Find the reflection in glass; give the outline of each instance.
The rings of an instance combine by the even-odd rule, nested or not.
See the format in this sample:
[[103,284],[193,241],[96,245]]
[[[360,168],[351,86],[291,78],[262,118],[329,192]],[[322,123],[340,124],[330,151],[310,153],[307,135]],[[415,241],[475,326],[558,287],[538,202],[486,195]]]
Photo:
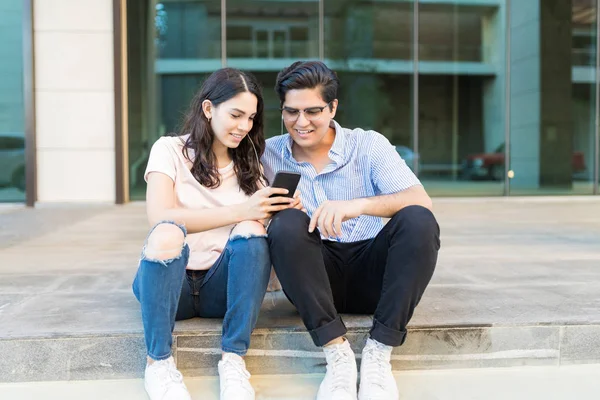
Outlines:
[[[221,17],[220,0],[185,1],[179,0],[161,2],[154,0],[128,3],[128,53],[129,165],[130,199],[142,201],[145,197],[145,184],[143,175],[151,147],[159,137],[176,131],[181,120],[182,114],[187,108],[192,97],[205,77],[211,72],[221,67]],[[244,34],[235,31],[231,34]]]
[[0,202],[25,202],[25,147],[24,130],[25,124],[24,115],[23,80],[23,40],[22,36],[23,6],[23,1],[17,0],[6,0],[0,3],[0,36],[3,40],[0,49],[0,56],[2,71],[0,75]]
[[325,16],[324,26],[325,44],[325,61],[338,75],[340,81],[339,104],[336,119],[342,126],[350,128],[359,127],[365,129],[372,129],[386,136],[411,168],[418,157],[412,150],[412,77],[413,71],[412,52],[413,4],[409,2],[372,1],[367,3],[351,0],[324,2]]
[[154,3],[154,30],[155,40],[159,43],[156,50],[158,58],[167,59],[220,59],[221,54],[220,43],[220,1],[192,1],[177,0]]
[[[362,0],[309,1],[301,0],[227,0],[225,42],[221,43],[221,0],[150,0],[128,3],[129,145],[131,198],[143,199],[145,186],[142,176],[151,144],[160,136],[175,130],[190,99],[204,77],[222,66],[222,43],[227,65],[253,72],[264,87],[266,137],[282,133],[280,103],[273,89],[277,73],[296,60],[319,59],[320,49],[328,66],[337,72],[341,85],[337,121],[347,127],[374,129],[387,137],[409,166],[418,165],[421,179],[432,196],[471,196],[502,195],[505,189],[506,152],[509,156],[511,194],[591,194],[594,170],[595,68],[597,49],[596,0],[511,1],[511,10],[507,10],[507,1],[467,1],[419,2],[419,49],[413,48],[414,1]],[[413,104],[414,51],[418,51],[418,104]],[[4,128],[0,119],[0,130],[19,133],[22,129]],[[506,34],[511,36],[511,49],[507,49]],[[508,103],[511,108],[508,128],[506,124]],[[505,142],[507,130],[510,134],[510,143]],[[320,3],[325,13],[319,18]],[[0,84],[14,84],[15,78]]]
[[445,7],[425,4],[420,5],[419,22],[419,60],[426,61],[475,62],[480,63],[485,61],[486,52],[493,51],[492,38],[485,38],[484,30],[488,20],[485,16],[489,13],[489,17],[493,16],[499,17],[496,13],[500,11],[499,7],[488,8],[483,6],[468,8],[458,8],[464,1],[457,1]]
[[[270,137],[282,133],[280,103],[274,89],[277,74],[280,70],[298,60],[314,59],[318,58],[318,2],[292,1],[228,0],[227,5],[227,65],[251,72],[256,76],[262,85],[265,102],[265,136]],[[234,35],[228,34],[235,31]]]
[[[411,60],[413,55],[412,35],[413,27],[413,1],[391,2],[383,0],[378,0],[367,2],[356,0],[337,0],[335,1],[325,1],[325,58],[336,60],[355,60],[378,69],[385,68],[386,64],[374,60]],[[393,69],[392,73],[399,73],[402,65],[404,70],[407,65],[400,63],[393,63],[388,66]]]
[[[231,0],[227,3],[227,64],[240,68],[249,69],[255,71],[271,71],[280,66],[298,59],[318,57],[318,2],[289,1]],[[266,59],[276,59],[281,61],[269,66]],[[246,60],[250,58],[259,60]]]
[[501,195],[504,187],[504,165],[505,131],[504,127],[505,99],[505,10],[502,2],[492,6],[459,7],[461,2],[457,1],[452,5],[443,7],[430,4],[421,4],[419,16],[419,136],[420,177],[431,194],[438,196],[472,196]]
[[[511,194],[591,194],[593,190],[595,99],[595,70],[597,42],[596,29],[596,0],[573,0],[569,2],[557,1],[543,1],[529,7],[520,2],[512,2],[511,16],[514,20],[511,71],[511,168],[516,175],[511,181]],[[524,11],[531,12],[538,14],[540,18],[526,20],[520,17]]]

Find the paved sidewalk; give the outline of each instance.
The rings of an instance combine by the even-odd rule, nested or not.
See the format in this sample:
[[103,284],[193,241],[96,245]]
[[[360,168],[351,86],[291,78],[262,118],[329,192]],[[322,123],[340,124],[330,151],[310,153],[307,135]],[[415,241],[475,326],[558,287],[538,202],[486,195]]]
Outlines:
[[[434,371],[408,371],[395,374],[402,400],[548,400],[597,399],[600,392],[600,365],[555,368],[539,367],[500,369],[481,369]],[[27,400],[41,398],[48,400],[147,400],[142,379],[123,380],[59,382],[0,384],[0,398],[15,400]],[[277,399],[282,400],[314,400],[322,375],[298,375],[296,376],[253,376],[251,380],[257,394],[257,400]],[[186,378],[185,380],[193,399],[218,400],[218,377],[208,378]]]
[[[436,200],[435,212],[440,224],[442,248],[434,277],[412,321],[412,327],[524,324],[579,324],[600,323],[600,200],[560,198],[556,200],[540,199]],[[13,210],[0,215],[0,338],[83,334],[104,332],[139,333],[141,328],[137,303],[130,290],[141,247],[148,229],[142,202],[123,206],[69,207],[63,206]],[[269,325],[263,320],[261,326]]]
[[[600,356],[600,199],[591,197],[577,198],[549,198],[436,199],[434,209],[442,230],[442,247],[436,272],[411,322],[412,338],[397,356],[398,368],[434,368],[443,362],[454,361],[461,366],[482,366],[490,356],[501,363],[510,359],[513,365],[522,357],[553,365],[584,362],[598,362]],[[56,364],[48,364],[37,374],[44,379],[87,379],[91,376],[129,377],[138,375],[141,367],[138,361],[102,372],[74,362],[73,347],[82,360],[89,362],[87,352],[102,353],[116,347],[105,337],[122,339],[119,350],[137,361],[142,330],[139,307],[130,290],[142,243],[148,230],[142,202],[123,206],[43,206],[37,209],[11,208],[0,212],[0,352],[13,354],[0,363],[21,362],[24,356],[13,349],[42,344],[26,340],[74,338],[65,351],[59,339],[44,351],[28,348],[40,357],[37,363],[56,362],[51,354],[62,354]],[[269,347],[278,341],[267,340],[271,331],[287,337],[305,333],[295,309],[279,294],[267,296],[257,329],[261,341],[252,341],[255,354],[281,356]],[[178,343],[190,358],[179,359],[191,368],[198,363],[198,356],[216,351],[214,341],[199,344],[199,339],[220,333],[220,320],[194,319],[177,323],[176,334],[201,336]],[[372,322],[370,316],[343,316],[349,327],[364,333]],[[318,350],[303,336],[294,348],[310,353]],[[21,371],[31,379],[36,376],[35,359]],[[435,329],[454,328],[453,334]],[[514,326],[527,328],[515,332]],[[21,380],[15,375],[7,380]],[[274,363],[271,371],[281,367]]]

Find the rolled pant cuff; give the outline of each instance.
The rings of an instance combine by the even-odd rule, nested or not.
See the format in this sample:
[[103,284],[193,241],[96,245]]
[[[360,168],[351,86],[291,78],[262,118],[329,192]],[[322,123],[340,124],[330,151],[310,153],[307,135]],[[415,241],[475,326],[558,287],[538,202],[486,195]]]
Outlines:
[[165,355],[157,357],[149,353],[148,352],[148,357],[152,359],[154,361],[160,361],[165,360],[171,357],[172,353],[170,352]]
[[390,328],[384,325],[378,321],[374,319],[373,327],[370,331],[371,338],[385,345],[394,347],[400,346],[405,342],[407,333],[406,331],[398,331]]
[[313,330],[309,331],[309,333],[315,345],[321,347],[333,340],[346,334],[347,330],[340,316],[339,316],[330,322]]
[[226,353],[233,353],[243,357],[247,354],[247,349],[245,350],[238,350],[231,348],[226,347],[222,347],[222,351]]

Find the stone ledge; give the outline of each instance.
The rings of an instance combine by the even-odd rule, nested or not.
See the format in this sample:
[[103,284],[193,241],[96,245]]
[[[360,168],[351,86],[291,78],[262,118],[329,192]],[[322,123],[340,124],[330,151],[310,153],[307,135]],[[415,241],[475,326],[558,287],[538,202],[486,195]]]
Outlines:
[[[551,366],[594,363],[600,362],[600,325],[583,326],[512,326],[437,328],[411,328],[405,345],[394,350],[392,360],[394,370],[438,369],[531,366]],[[143,375],[145,351],[142,335],[97,336],[23,340],[25,339],[0,340],[0,382],[113,379],[138,378]],[[254,375],[324,373],[324,359],[322,351],[313,344],[307,332],[259,329],[253,333],[251,349],[246,359],[249,371]],[[179,367],[186,376],[200,376],[215,375],[220,351],[220,334],[216,332],[201,332],[194,335],[180,333],[175,335],[174,352]],[[358,358],[368,332],[367,327],[351,327],[348,336]]]

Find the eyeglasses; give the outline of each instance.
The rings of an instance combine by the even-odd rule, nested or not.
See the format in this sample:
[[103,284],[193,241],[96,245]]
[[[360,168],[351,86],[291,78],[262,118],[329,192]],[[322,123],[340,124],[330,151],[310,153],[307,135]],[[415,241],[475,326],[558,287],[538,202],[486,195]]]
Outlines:
[[301,113],[304,113],[305,118],[310,121],[315,121],[319,119],[322,115],[323,110],[331,104],[331,101],[325,105],[321,107],[312,107],[301,110],[285,107],[280,109],[282,113],[283,119],[287,122],[295,122],[299,117]]

